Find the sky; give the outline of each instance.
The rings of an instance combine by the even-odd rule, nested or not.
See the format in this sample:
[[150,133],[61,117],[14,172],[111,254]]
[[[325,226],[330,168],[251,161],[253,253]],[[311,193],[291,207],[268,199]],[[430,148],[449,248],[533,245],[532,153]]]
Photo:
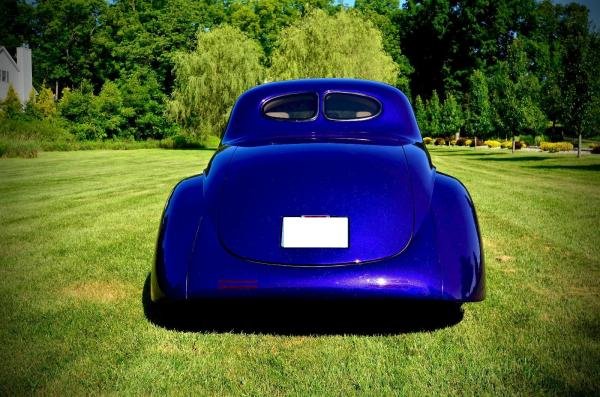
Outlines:
[[[587,6],[590,11],[590,18],[592,22],[595,26],[595,30],[600,30],[600,0],[551,0],[557,4],[568,4],[574,2]],[[346,4],[344,5],[353,6],[356,0],[337,0],[336,2]],[[401,5],[406,1],[404,0],[399,0]]]

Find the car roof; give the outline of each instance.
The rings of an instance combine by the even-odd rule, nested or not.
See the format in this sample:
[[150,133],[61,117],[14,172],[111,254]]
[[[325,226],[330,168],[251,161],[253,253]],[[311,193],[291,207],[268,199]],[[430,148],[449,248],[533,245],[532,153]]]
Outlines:
[[[223,135],[222,144],[229,145],[257,144],[297,139],[325,140],[334,139],[345,139],[371,141],[394,141],[402,143],[422,141],[416,122],[412,108],[406,96],[398,89],[390,85],[374,81],[355,79],[327,79],[305,79],[266,83],[248,90],[239,97],[230,115],[230,119]],[[364,120],[330,120],[323,116],[322,103],[324,96],[332,92],[353,93],[372,97],[378,100],[382,106],[381,113],[376,117]],[[280,96],[299,93],[316,93],[319,98],[319,111],[315,119],[298,121],[290,120],[275,120],[264,115],[261,108],[267,100]]]

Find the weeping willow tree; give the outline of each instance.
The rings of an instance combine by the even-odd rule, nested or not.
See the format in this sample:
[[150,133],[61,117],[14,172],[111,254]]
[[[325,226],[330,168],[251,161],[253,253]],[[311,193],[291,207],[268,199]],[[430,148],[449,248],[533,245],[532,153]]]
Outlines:
[[394,84],[398,79],[398,65],[384,52],[381,33],[369,22],[361,18],[359,13],[351,11],[341,11],[331,16],[321,10],[317,9],[282,31],[272,58],[272,66],[269,73],[270,79],[277,80],[316,77],[342,77],[370,79]]
[[202,31],[198,34],[196,49],[190,53],[178,53],[175,57],[175,86],[172,98],[168,105],[170,115],[183,127],[203,141],[208,135],[220,135],[225,127],[229,113],[237,97],[247,89],[258,84],[263,79],[264,71],[260,61],[263,55],[259,44],[245,36],[239,29],[225,25],[206,32]]

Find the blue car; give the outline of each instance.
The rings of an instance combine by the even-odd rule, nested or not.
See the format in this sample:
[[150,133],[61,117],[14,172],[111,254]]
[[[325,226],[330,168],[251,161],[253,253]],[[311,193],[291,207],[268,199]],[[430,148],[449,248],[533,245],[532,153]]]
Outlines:
[[437,172],[424,145],[410,104],[405,95],[394,87],[377,82],[349,79],[307,79],[264,84],[249,90],[237,99],[218,149],[203,172],[178,183],[167,202],[161,222],[150,286],[151,301],[157,303],[232,298],[240,299],[255,298],[333,299],[376,298],[443,302],[457,304],[484,300],[484,254],[474,204],[464,185],[453,177]]

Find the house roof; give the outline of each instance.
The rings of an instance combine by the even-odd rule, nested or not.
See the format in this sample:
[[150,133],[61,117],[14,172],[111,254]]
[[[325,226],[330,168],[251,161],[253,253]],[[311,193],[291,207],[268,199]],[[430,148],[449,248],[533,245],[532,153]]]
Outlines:
[[8,51],[4,46],[0,46],[0,54],[3,52],[5,52],[9,59],[12,63],[18,72],[19,71],[20,71],[18,66],[16,62],[14,60],[11,55]]

